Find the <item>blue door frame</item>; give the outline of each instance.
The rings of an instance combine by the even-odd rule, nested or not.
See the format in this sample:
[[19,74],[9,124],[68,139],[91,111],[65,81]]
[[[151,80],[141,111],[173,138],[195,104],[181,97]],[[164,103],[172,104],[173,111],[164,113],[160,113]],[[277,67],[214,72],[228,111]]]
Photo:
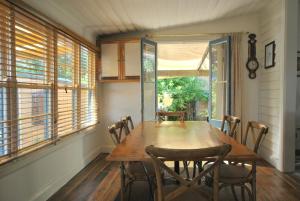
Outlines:
[[209,42],[209,102],[208,106],[209,122],[216,127],[220,128],[221,127],[222,119],[212,119],[212,47],[216,45],[227,44],[226,47],[226,56],[225,54],[226,62],[226,76],[227,80],[226,95],[226,109],[225,113],[228,115],[232,115],[232,103],[231,105],[232,100],[231,85],[232,87],[231,80],[231,52],[231,38],[232,37],[228,36],[226,37],[214,40]]
[[[144,46],[147,45],[152,46],[154,47],[155,63],[154,74],[155,78],[154,82],[155,82],[154,88],[155,86],[154,94],[153,94],[155,98],[155,113],[157,110],[157,43],[148,39],[144,38],[142,38],[141,41],[141,120],[144,121],[144,111],[145,107],[144,100],[144,79],[145,81],[144,66],[145,62],[144,61]],[[154,116],[155,119],[155,114],[153,114]]]

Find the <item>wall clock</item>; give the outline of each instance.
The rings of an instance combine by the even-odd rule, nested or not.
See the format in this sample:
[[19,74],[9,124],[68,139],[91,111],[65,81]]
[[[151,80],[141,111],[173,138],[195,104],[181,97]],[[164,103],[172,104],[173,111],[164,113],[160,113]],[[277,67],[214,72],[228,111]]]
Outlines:
[[248,68],[249,73],[248,75],[250,79],[255,79],[256,77],[256,70],[258,69],[259,65],[258,61],[256,57],[256,35],[252,33],[253,34],[249,34],[248,47],[248,59],[246,65],[247,70]]

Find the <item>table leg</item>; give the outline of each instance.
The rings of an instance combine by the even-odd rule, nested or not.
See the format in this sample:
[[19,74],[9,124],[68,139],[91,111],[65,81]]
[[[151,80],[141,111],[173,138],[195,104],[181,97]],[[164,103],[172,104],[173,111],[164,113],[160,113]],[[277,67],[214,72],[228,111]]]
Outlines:
[[[180,170],[179,161],[174,161],[174,170],[179,176],[180,174]],[[176,181],[177,184],[179,184],[179,181]]]
[[174,171],[178,174],[180,174],[179,161],[174,161]]
[[253,201],[256,201],[256,161],[252,162],[252,184],[251,182],[252,191]]
[[124,170],[125,172],[124,168],[125,169],[123,161],[122,163],[121,161],[120,168],[121,184],[121,193],[120,198],[121,196],[121,201],[125,201],[126,200],[125,197],[125,175]]

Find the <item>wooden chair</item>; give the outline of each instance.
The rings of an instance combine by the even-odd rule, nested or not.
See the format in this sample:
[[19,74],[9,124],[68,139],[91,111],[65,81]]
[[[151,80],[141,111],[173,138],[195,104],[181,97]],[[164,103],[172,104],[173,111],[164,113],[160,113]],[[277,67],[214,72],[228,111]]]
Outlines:
[[[132,183],[136,181],[144,181],[148,182],[150,194],[153,195],[152,186],[153,181],[155,177],[155,174],[153,166],[150,161],[140,162],[142,161],[133,161],[135,162],[130,162],[126,164],[122,161],[120,168],[123,173],[123,175],[121,178],[121,196],[124,197],[128,189],[129,191],[128,196],[128,200],[130,200],[132,187]],[[125,137],[130,134],[130,132],[125,119],[117,122],[108,128],[112,138],[115,145],[120,144]],[[131,129],[133,127],[133,123],[132,125]],[[129,119],[128,117],[128,121],[130,121]]]
[[[158,111],[160,112],[156,112],[156,116],[157,116],[159,121],[165,121],[165,117],[177,117],[179,121],[184,122],[185,118],[185,111],[168,112],[164,111]],[[190,178],[188,167],[189,166],[189,162],[187,161],[183,161],[183,164],[184,170],[188,179]]]
[[[167,201],[174,200],[172,201],[187,200],[193,200],[198,197],[213,198],[214,201],[218,201],[218,190],[219,192],[218,176],[219,166],[223,160],[225,156],[229,153],[231,149],[231,145],[226,144],[218,147],[207,148],[201,149],[172,149],[158,148],[151,145],[146,147],[146,152],[151,156],[155,170],[156,176],[157,189],[155,194],[157,201]],[[201,172],[198,176],[194,178],[190,181],[182,177],[167,166],[165,165],[164,161],[184,161],[188,160],[192,161],[205,159],[206,158],[215,159],[211,166],[207,169]],[[214,188],[212,193],[210,194],[207,193],[207,189],[202,189],[206,187],[197,185],[201,179],[211,171],[215,172],[214,173]],[[167,185],[163,186],[161,171],[161,169],[166,171],[178,181],[180,186],[176,185]]]
[[229,115],[225,115],[224,114],[222,123],[221,127],[221,131],[236,139],[237,129],[239,122],[240,124],[240,119],[237,117]]
[[128,115],[128,116],[123,117],[122,120],[124,122],[128,133],[129,133],[131,132],[129,131],[134,129],[134,126],[131,116]]
[[156,116],[158,117],[158,120],[163,121],[165,121],[165,117],[177,117],[179,121],[183,122],[185,118],[185,111],[168,112],[164,111],[158,111],[160,112],[156,112]]
[[[123,139],[127,134],[128,136],[129,132],[127,128],[126,130],[126,127],[123,121],[119,121],[114,124],[108,127],[109,133],[112,135],[110,135],[115,145],[120,144]],[[125,134],[125,136],[123,135]]]
[[[237,117],[229,115],[224,115],[223,118],[221,126],[221,131],[227,134],[235,139],[236,139],[238,124],[240,123],[240,119]],[[193,176],[194,178],[196,174],[196,170],[198,167],[198,172],[200,172],[203,170],[202,165],[203,167],[202,161],[194,161],[193,170]],[[209,162],[207,162],[203,165],[205,165]]]
[[[241,192],[242,200],[245,200],[245,189],[247,192],[250,200],[253,200],[253,195],[257,192],[253,192],[253,188],[254,182],[256,182],[252,176],[253,171],[256,171],[252,164],[248,169],[244,163],[240,164],[220,164],[220,176],[219,180],[221,184],[220,189],[226,186],[230,186],[233,194],[236,201],[238,201],[237,195],[236,195],[234,187],[239,185],[241,188]],[[256,139],[254,145],[253,150],[256,154],[258,152],[259,146],[263,138],[268,132],[268,128],[266,125],[253,121],[248,122],[248,123],[244,139],[242,143],[247,147],[247,140],[251,130],[252,138]],[[251,184],[251,191],[250,188],[245,184]]]

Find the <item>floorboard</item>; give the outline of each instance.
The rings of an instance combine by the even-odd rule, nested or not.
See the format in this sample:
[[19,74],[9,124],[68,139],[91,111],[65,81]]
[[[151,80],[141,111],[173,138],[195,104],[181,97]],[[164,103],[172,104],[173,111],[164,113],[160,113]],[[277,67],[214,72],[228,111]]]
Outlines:
[[[119,201],[120,180],[119,171],[119,163],[109,162],[105,160],[106,154],[100,154],[99,156],[73,178],[49,199],[49,201]],[[260,201],[300,201],[300,173],[285,174],[278,171],[274,168],[266,163],[258,164],[257,173],[257,199]],[[132,192],[131,201],[145,201],[149,200],[147,184],[140,182],[135,184]],[[224,189],[220,194],[221,201],[229,201],[234,200],[229,189]],[[239,189],[236,190],[239,194]]]

